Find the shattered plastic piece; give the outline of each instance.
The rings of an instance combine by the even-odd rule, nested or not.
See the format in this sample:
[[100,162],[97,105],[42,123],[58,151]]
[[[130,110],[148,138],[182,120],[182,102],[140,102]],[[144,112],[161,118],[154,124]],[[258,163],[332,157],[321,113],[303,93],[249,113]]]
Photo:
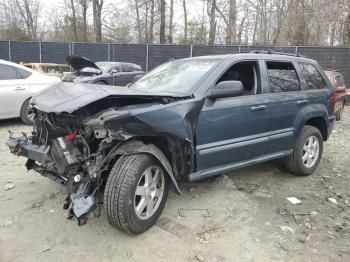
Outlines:
[[279,226],[280,229],[284,232],[289,232],[293,234],[294,234],[294,231],[291,227],[282,225],[283,226]]
[[327,199],[329,200],[328,201],[332,203],[337,205],[338,203],[336,199],[331,197]]
[[287,197],[287,200],[293,204],[299,204],[303,202],[295,197]]
[[15,185],[11,183],[7,183],[4,188],[5,191],[11,190],[11,189],[15,188]]
[[79,218],[95,209],[96,207],[96,202],[94,196],[90,196],[86,197],[72,193],[71,195],[72,209],[76,217]]

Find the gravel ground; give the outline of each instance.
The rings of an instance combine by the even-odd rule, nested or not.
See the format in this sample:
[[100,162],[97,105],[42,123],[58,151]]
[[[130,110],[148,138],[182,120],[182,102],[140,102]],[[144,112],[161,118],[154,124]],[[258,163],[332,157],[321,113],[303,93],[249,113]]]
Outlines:
[[[130,236],[116,230],[109,225],[103,209],[90,215],[87,225],[78,227],[75,221],[66,219],[67,213],[62,208],[65,196],[65,189],[32,172],[27,172],[24,166],[25,159],[11,155],[3,142],[7,137],[7,130],[20,131],[29,131],[30,127],[22,125],[18,120],[0,121],[0,220],[0,261],[246,261],[350,261],[350,144],[348,140],[350,136],[350,110],[348,109],[342,121],[337,124],[330,140],[325,146],[323,159],[317,171],[309,177],[296,177],[286,172],[279,160],[244,169],[194,184],[182,184],[183,196],[171,193],[164,211],[156,226],[140,236]],[[286,197],[295,197],[303,202],[296,205],[290,203]]]

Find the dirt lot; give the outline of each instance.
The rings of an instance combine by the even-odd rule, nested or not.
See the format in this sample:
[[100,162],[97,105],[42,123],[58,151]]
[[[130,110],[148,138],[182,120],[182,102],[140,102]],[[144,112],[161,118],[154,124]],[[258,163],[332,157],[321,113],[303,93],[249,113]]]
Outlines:
[[[330,140],[325,147],[323,159],[316,173],[308,177],[295,177],[285,171],[279,160],[245,169],[195,184],[182,184],[183,196],[170,194],[165,210],[157,225],[147,232],[138,236],[129,236],[114,229],[108,223],[103,209],[99,218],[97,212],[90,217],[86,226],[78,227],[75,221],[67,220],[67,213],[62,208],[65,196],[65,189],[32,172],[27,173],[24,165],[25,159],[12,156],[4,144],[8,129],[18,131],[31,129],[22,125],[18,120],[0,121],[0,261],[318,261],[350,261],[350,142],[350,112],[349,107],[343,120],[337,124]],[[288,202],[286,198],[293,196],[301,200],[302,204],[294,205]]]

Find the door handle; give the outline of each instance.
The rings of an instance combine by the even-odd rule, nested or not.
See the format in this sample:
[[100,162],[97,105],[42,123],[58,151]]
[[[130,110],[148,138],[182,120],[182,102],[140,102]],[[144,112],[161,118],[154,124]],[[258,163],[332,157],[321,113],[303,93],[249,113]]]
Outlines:
[[250,108],[252,112],[253,111],[261,111],[266,109],[266,105],[262,105],[258,106],[253,106]]
[[299,105],[304,104],[306,104],[310,101],[308,100],[301,100],[297,101],[298,106]]
[[26,90],[26,88],[24,87],[17,87],[13,90],[18,91]]

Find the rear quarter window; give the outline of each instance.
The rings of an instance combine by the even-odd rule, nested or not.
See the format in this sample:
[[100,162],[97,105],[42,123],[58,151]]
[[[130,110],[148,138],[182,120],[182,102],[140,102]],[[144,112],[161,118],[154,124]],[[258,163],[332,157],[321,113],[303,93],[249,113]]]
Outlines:
[[311,64],[303,63],[299,63],[301,71],[304,76],[306,83],[306,89],[308,90],[327,89],[328,89],[328,87],[323,77],[315,66]]

